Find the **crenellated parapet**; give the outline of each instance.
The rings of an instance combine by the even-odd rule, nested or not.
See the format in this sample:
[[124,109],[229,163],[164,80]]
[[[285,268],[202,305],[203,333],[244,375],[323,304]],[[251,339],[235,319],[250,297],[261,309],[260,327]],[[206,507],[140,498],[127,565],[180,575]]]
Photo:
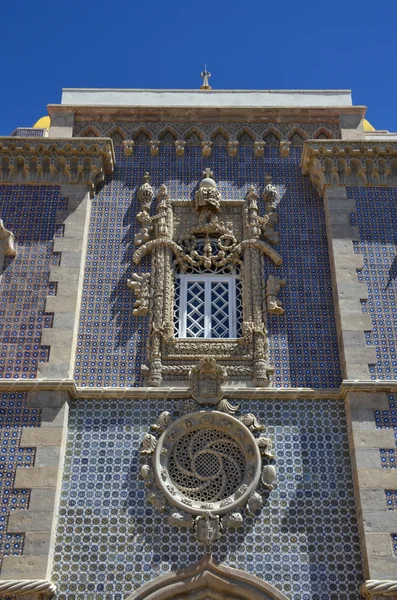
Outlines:
[[376,186],[380,185],[391,186],[397,185],[397,142],[368,141],[350,142],[343,140],[309,140],[304,142],[304,150],[302,156],[301,164],[303,175],[309,176],[318,193],[323,197],[325,185],[355,186],[372,185]]
[[104,138],[57,139],[45,138],[24,138],[0,137],[0,182],[14,184],[30,183],[41,184],[69,184],[88,185],[93,191],[104,179],[106,175],[110,175],[114,169],[114,153],[112,140]]

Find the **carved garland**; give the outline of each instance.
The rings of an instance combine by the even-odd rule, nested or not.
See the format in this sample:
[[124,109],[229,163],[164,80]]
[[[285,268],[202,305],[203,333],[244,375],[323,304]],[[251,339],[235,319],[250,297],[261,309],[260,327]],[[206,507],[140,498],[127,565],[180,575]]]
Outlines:
[[[135,236],[134,264],[139,264],[144,256],[150,254],[152,258],[151,274],[133,275],[127,285],[135,292],[136,298],[133,315],[149,315],[149,330],[147,384],[159,387],[164,379],[175,376],[185,378],[192,363],[201,355],[215,356],[225,367],[228,375],[252,379],[255,385],[261,387],[269,385],[273,369],[269,366],[266,322],[267,314],[280,314],[284,312],[277,294],[286,281],[270,275],[264,285],[264,258],[270,259],[275,265],[282,265],[282,258],[274,248],[279,242],[279,234],[273,229],[278,220],[276,209],[279,191],[267,177],[263,192],[266,208],[265,216],[258,215],[258,195],[254,187],[250,187],[244,200],[234,202],[231,210],[218,190],[211,171],[207,169],[192,202],[170,200],[166,186],[161,186],[156,198],[155,215],[150,214],[155,193],[147,173],[138,192],[140,210],[137,217],[142,229]],[[237,268],[241,273],[243,314],[242,333],[238,339],[179,338],[174,336],[174,289],[176,272],[184,273],[199,270],[226,273]],[[222,217],[228,218],[228,227],[223,223]],[[179,218],[174,226],[176,214]]]

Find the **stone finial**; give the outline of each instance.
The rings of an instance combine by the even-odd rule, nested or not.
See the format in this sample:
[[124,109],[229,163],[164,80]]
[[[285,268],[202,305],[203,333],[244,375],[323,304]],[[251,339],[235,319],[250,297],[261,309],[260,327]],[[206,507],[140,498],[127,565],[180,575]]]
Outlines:
[[201,77],[203,78],[203,82],[200,88],[202,90],[211,90],[212,88],[209,84],[209,78],[211,77],[211,73],[207,71],[206,66],[205,64],[205,68],[203,72],[201,72]]

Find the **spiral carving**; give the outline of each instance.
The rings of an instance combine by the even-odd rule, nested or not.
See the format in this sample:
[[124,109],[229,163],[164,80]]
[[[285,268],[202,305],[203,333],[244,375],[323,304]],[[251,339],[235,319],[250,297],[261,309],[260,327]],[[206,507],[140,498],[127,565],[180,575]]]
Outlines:
[[369,598],[376,595],[393,595],[397,593],[397,580],[367,580],[361,587],[360,592],[364,597]]
[[217,502],[225,499],[232,495],[240,486],[245,472],[246,462],[243,454],[238,444],[232,437],[217,429],[207,428],[188,432],[179,439],[173,448],[168,464],[169,474],[174,485],[186,497],[196,501],[207,502]]
[[25,594],[28,592],[35,592],[47,595],[49,596],[54,594],[56,590],[56,586],[52,582],[48,580],[2,580],[0,583],[0,593],[6,593],[15,595],[20,594]]

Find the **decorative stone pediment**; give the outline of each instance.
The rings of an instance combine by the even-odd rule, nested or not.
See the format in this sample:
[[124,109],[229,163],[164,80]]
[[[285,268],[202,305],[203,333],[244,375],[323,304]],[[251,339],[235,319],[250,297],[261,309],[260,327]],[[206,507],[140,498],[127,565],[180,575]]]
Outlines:
[[286,596],[268,583],[249,573],[219,564],[211,557],[207,555],[194,565],[163,575],[148,583],[128,597],[127,600],[186,600],[192,598],[199,600],[289,600]]
[[319,141],[309,140],[304,143],[304,150],[302,155],[301,166],[303,174],[309,177],[321,197],[324,193],[324,187],[328,185],[358,186],[369,185],[377,185],[393,186],[397,185],[397,142],[366,141],[348,142],[341,140],[323,140]]
[[[259,387],[269,386],[273,369],[268,362],[266,319],[268,314],[284,314],[276,295],[286,282],[279,278],[270,278],[266,287],[265,278],[265,261],[269,260],[277,266],[282,265],[282,258],[274,247],[279,243],[279,235],[275,228],[278,222],[277,209],[279,194],[277,187],[268,176],[262,186],[262,195],[266,210],[264,215],[259,214],[259,196],[254,186],[249,187],[245,198],[232,201],[222,197],[210,169],[206,169],[193,199],[170,199],[166,185],[161,185],[156,195],[147,172],[137,194],[141,209],[136,218],[142,227],[135,237],[134,263],[138,265],[144,256],[151,255],[152,263],[151,276],[134,274],[127,284],[136,294],[137,299],[133,311],[135,315],[148,315],[150,331],[146,383],[152,386],[160,386],[163,381],[188,378],[189,372],[193,374],[193,393],[198,397],[212,398],[212,403],[217,404],[222,397],[211,378],[202,378],[200,368],[195,366],[200,358],[205,357],[218,362],[217,369],[224,369],[225,377],[248,381]],[[177,321],[175,313],[182,304],[181,296],[177,299],[175,289],[181,278],[193,275],[203,277],[219,275],[224,283],[223,292],[228,299],[221,310],[228,311],[227,305],[240,292],[239,326],[213,335],[211,331],[197,336]],[[189,306],[194,313],[196,299]],[[232,286],[228,275],[235,278]],[[230,322],[238,317],[228,316]],[[211,303],[207,300],[207,311]],[[237,280],[240,287],[236,292]]]
[[111,139],[95,138],[76,138],[70,139],[1,137],[0,142],[0,182],[5,183],[68,184],[89,185],[93,191],[104,179],[106,175],[112,174],[114,167],[114,156],[113,145]]

